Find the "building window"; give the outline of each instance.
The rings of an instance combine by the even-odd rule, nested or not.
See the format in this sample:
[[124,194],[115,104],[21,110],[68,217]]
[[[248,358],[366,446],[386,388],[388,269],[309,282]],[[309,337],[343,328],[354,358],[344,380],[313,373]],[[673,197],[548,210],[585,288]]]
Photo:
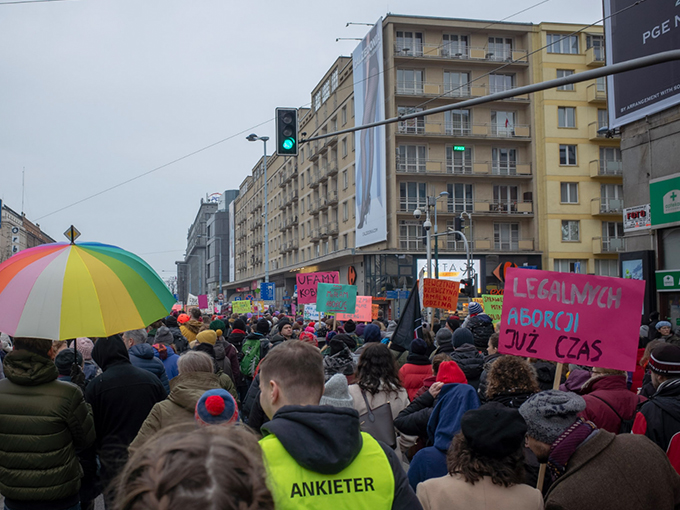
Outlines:
[[450,110],[445,112],[445,133],[448,135],[465,135],[471,133],[471,114],[470,110]]
[[468,36],[464,35],[450,34],[443,34],[442,38],[443,42],[441,50],[441,56],[455,58],[466,58],[468,55]]
[[603,213],[615,213],[622,210],[623,198],[623,185],[615,184],[601,184],[601,196],[600,211]]
[[473,161],[472,148],[468,147],[452,146],[446,146],[447,166],[447,173],[458,174],[472,174],[472,167]]
[[559,145],[560,157],[560,165],[569,166],[573,166],[577,165],[577,145]]
[[562,220],[561,224],[562,232],[562,242],[571,242],[580,241],[580,222],[577,220]]
[[348,187],[348,174],[347,170],[344,170],[342,173],[343,186],[343,190],[347,189]]
[[576,128],[575,117],[576,109],[573,107],[558,107],[558,127],[563,128]]
[[348,247],[348,234],[344,234],[343,237],[343,249],[347,249]]
[[595,259],[595,275],[617,277],[619,276],[618,265],[618,260],[614,259]]
[[348,221],[348,204],[349,203],[345,202],[342,204],[343,216],[343,220],[344,222]]
[[607,252],[614,252],[623,250],[624,240],[623,222],[602,222],[602,251]]
[[587,274],[587,260],[571,259],[554,259],[554,271],[570,273]]
[[341,153],[343,158],[347,156],[347,139],[345,138],[343,138],[341,142]]
[[402,182],[400,185],[400,211],[413,211],[418,208],[424,208],[426,205],[426,183],[408,182]]
[[[562,78],[570,76],[574,74],[574,70],[557,69],[557,78]],[[573,83],[571,84],[562,85],[558,87],[557,86],[557,90],[562,91],[574,91],[574,84]]]
[[416,56],[423,56],[423,34],[419,32],[403,31],[396,31],[396,46],[395,50],[397,55]]
[[465,72],[450,72],[444,71],[444,94],[450,97],[466,97],[470,95],[470,89],[469,85],[470,77],[469,73]]
[[347,122],[347,107],[346,105],[342,107],[341,112],[342,125],[344,126]]
[[337,89],[338,85],[338,70],[337,68],[333,70],[331,77],[331,92],[333,92]]
[[323,83],[322,90],[322,95],[321,100],[322,98],[322,103],[326,102],[330,96],[330,82],[331,81],[327,80]]
[[519,248],[519,223],[494,223],[494,245],[496,251],[517,251]]
[[515,77],[511,74],[495,74],[493,73],[489,75],[489,93],[493,94],[494,93],[506,91],[511,90],[515,85],[514,81]]
[[352,213],[352,217],[355,218],[356,216],[356,199],[354,196],[352,199],[352,207],[351,205]]
[[411,173],[424,173],[426,169],[426,145],[401,145],[397,147],[397,171]]
[[622,171],[621,149],[614,147],[600,147],[599,151],[600,153],[600,175],[621,175]]
[[419,250],[422,246],[422,239],[420,239],[422,226],[420,222],[401,220],[399,227],[399,237],[400,249],[405,250]]
[[606,94],[606,77],[598,77],[596,81],[596,90],[599,92],[605,92]]
[[305,237],[305,225],[303,222],[301,225],[300,231],[301,235],[301,239],[304,239]]
[[354,113],[355,106],[354,97],[352,97],[350,101],[351,101],[350,113],[353,119],[355,115],[355,111]]
[[[402,134],[422,134],[425,130],[425,120],[423,116],[405,120],[398,122],[398,132]],[[409,107],[399,106],[397,109],[398,116],[400,116],[423,111],[423,107]]]
[[586,37],[587,49],[593,48],[594,58],[598,61],[605,61],[605,56],[604,35],[595,35],[587,34]]
[[503,61],[512,60],[512,39],[501,37],[488,37],[488,52],[485,57],[490,60]]
[[448,199],[448,212],[460,213],[461,212],[467,212],[472,213],[473,209],[473,184],[466,184],[456,183],[447,185],[447,190],[449,194]]
[[508,137],[513,136],[514,132],[515,116],[515,112],[499,111],[491,111],[491,136],[497,136]]
[[508,148],[492,148],[492,174],[499,175],[516,175],[517,155],[517,150]]
[[561,203],[570,204],[577,204],[579,200],[578,199],[578,183],[572,182],[560,182],[561,192]]
[[318,111],[322,103],[321,100],[321,92],[319,91],[314,95],[313,100],[313,105],[314,111]]
[[397,69],[397,94],[419,95],[423,94],[424,70],[404,69]]
[[564,36],[560,34],[547,34],[548,53],[579,54],[578,35],[572,35]]
[[608,114],[607,109],[598,109],[598,129],[603,128],[608,128],[609,123],[608,120]]
[[492,211],[495,212],[509,213],[517,211],[517,204],[519,191],[517,186],[495,185],[493,187],[493,198]]

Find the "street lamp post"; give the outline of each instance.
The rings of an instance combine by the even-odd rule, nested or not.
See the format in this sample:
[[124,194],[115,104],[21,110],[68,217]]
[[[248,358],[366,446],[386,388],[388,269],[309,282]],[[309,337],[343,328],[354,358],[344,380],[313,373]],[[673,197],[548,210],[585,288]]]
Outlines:
[[265,282],[269,282],[269,247],[268,224],[268,211],[267,188],[267,155],[266,144],[270,137],[260,137],[253,133],[245,137],[249,141],[255,141],[259,140],[263,141],[264,145],[263,171],[264,175],[264,187],[263,191],[264,195],[264,253],[265,275]]
[[438,238],[437,233],[438,233],[437,210],[437,200],[444,197],[448,197],[449,193],[447,191],[443,191],[436,197],[432,197],[434,200],[434,223],[435,245],[435,278],[439,278],[438,264],[439,260],[438,245]]
[[[432,257],[431,240],[431,231],[432,224],[430,220],[430,197],[426,197],[426,218],[423,224],[426,232],[427,256],[427,260],[426,264],[427,270],[427,277],[432,279],[432,272],[431,261]],[[422,212],[418,207],[413,213],[416,220],[420,219]],[[432,308],[428,306],[427,316],[429,317],[427,322],[431,324],[432,312]]]

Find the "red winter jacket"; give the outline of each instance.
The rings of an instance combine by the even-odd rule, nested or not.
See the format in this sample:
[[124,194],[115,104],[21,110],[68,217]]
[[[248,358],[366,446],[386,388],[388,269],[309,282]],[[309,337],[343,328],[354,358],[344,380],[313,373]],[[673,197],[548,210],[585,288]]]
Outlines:
[[[418,363],[413,363],[408,361],[400,368],[399,372],[400,378],[405,389],[407,390],[408,396],[411,401],[415,398],[418,391],[423,385],[424,380],[432,375],[432,367],[429,363],[429,358],[427,363],[418,361]],[[409,355],[409,359],[411,359],[413,355]]]
[[581,413],[582,417],[593,422],[599,428],[618,434],[621,426],[621,419],[628,420],[634,417],[638,403],[643,402],[646,398],[632,393],[627,387],[626,375],[604,375],[599,377],[592,378],[584,384],[581,393],[586,402],[587,408]]

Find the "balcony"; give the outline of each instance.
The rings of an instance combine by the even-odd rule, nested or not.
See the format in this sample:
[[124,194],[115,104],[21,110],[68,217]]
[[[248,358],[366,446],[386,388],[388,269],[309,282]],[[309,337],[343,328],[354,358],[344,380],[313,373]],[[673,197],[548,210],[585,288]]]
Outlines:
[[296,200],[298,199],[298,192],[296,191],[292,191],[285,196],[283,202],[283,207],[281,208],[284,208],[290,205]]
[[600,67],[605,65],[605,48],[601,46],[595,47],[596,46],[586,49],[586,65],[590,67]]
[[616,253],[625,251],[625,239],[621,237],[594,237],[592,240],[592,244],[593,254],[599,254]]
[[336,146],[338,141],[338,136],[336,135],[337,136],[332,136],[325,139],[324,142],[324,146],[329,147]]
[[605,90],[598,90],[598,83],[593,83],[587,87],[587,99],[589,103],[594,104],[606,104],[607,97]]
[[310,238],[313,240],[317,240],[321,239],[320,229],[318,228],[316,228],[311,231]]
[[603,128],[607,126],[602,126],[597,122],[592,122],[588,125],[589,139],[592,141],[596,141],[600,144],[614,145],[618,146],[620,143],[620,134],[616,134],[611,137],[607,137],[607,133],[599,132],[600,128]]
[[329,177],[332,176],[337,175],[338,171],[338,165],[337,160],[333,159],[328,162],[327,169],[327,174]]
[[533,216],[533,202],[528,200],[520,201],[504,201],[490,200],[486,201],[480,200],[474,200],[474,214],[480,214],[492,216],[500,215],[501,216]]
[[317,171],[312,172],[310,176],[310,180],[309,185],[312,188],[317,188],[319,185],[322,179],[321,174],[319,170],[315,170]]
[[317,141],[316,141],[309,145],[310,149],[308,159],[312,161],[317,160],[320,154],[319,148],[319,145]]
[[336,205],[338,202],[338,192],[336,191],[329,191],[327,195],[327,197],[328,205],[333,206],[331,205]]
[[622,175],[622,161],[606,160],[591,160],[589,164],[590,170],[590,176],[593,178],[606,178],[608,177],[621,179]]
[[282,171],[280,174],[279,181],[279,187],[285,188],[287,182],[288,182],[286,174],[286,171]]
[[394,58],[406,58],[411,60],[415,57],[429,59],[463,60],[497,62],[501,61],[516,64],[528,65],[528,54],[527,50],[503,47],[497,48],[472,47],[458,42],[445,41],[441,44],[429,44],[416,41],[398,41],[394,47]]
[[596,216],[616,216],[620,218],[622,214],[623,204],[623,199],[603,198],[598,197],[591,200],[591,215]]
[[327,237],[329,234],[329,232],[328,225],[321,225],[319,229],[320,233],[320,237],[323,238]]
[[256,228],[262,226],[262,222],[263,222],[262,216],[257,215],[253,217],[253,224],[252,222],[253,228]]
[[333,236],[338,234],[339,230],[339,226],[337,221],[333,221],[328,224],[327,229],[328,235],[329,235]]
[[[499,177],[531,177],[532,172],[530,163],[509,162],[502,164],[500,162],[474,162],[472,166],[473,172],[476,175]],[[456,174],[460,172],[452,172]]]
[[474,240],[475,251],[478,252],[482,251],[503,252],[519,252],[534,251],[534,238],[529,238],[515,239],[504,241],[495,240],[494,238],[479,238]]
[[497,138],[506,139],[529,140],[531,136],[530,125],[516,124],[507,126],[493,123],[475,124],[456,122],[425,122],[421,124],[413,126],[408,129],[402,130],[399,134],[408,136],[412,135],[417,136],[436,137],[440,136],[466,138]]

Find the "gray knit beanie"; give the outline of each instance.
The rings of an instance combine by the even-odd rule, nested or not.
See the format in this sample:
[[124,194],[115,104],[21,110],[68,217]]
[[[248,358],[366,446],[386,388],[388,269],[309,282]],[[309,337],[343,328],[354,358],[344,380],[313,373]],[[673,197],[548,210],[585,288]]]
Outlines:
[[435,336],[436,343],[439,347],[444,343],[452,343],[453,334],[449,329],[445,327],[441,327],[437,332]]
[[555,390],[548,390],[532,395],[519,409],[520,413],[526,422],[527,426],[527,435],[541,442],[551,445],[557,440],[559,436],[577,420],[578,414],[586,408],[586,402],[582,397],[574,393]]
[[347,378],[342,374],[337,373],[330,378],[325,384],[325,390],[323,395],[320,400],[320,405],[326,405],[336,407],[342,407],[353,408],[353,400],[349,392]]

